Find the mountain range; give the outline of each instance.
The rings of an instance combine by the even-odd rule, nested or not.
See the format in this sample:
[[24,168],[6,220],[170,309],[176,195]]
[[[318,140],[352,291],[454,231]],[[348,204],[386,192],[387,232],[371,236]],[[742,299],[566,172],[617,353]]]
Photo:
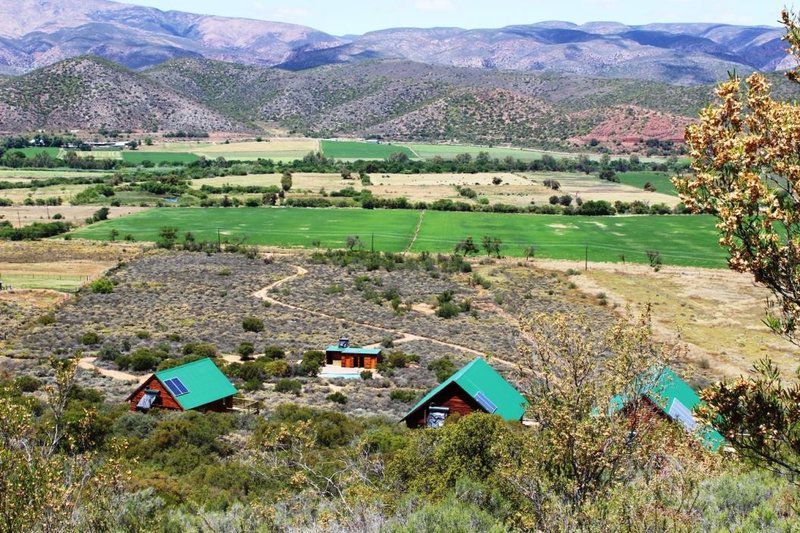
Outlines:
[[95,55],[134,69],[144,69],[174,58],[202,58],[295,70],[326,65],[378,59],[406,60],[426,64],[496,70],[566,73],[600,78],[636,78],[684,85],[714,83],[731,71],[777,71],[792,66],[781,38],[783,30],[773,27],[753,27],[718,24],[654,24],[631,26],[613,22],[597,22],[578,25],[565,22],[543,22],[492,29],[435,28],[430,29],[402,28],[388,29],[355,36],[338,37],[307,27],[291,24],[167,11],[103,0],[0,0],[0,73],[18,74],[76,56]]

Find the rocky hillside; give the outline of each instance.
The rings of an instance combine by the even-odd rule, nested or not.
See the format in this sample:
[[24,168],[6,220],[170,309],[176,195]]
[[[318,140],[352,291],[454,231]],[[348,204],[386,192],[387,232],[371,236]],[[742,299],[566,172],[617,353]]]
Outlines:
[[577,25],[565,22],[544,22],[489,29],[434,28],[430,29],[405,28],[381,30],[358,36],[338,37],[300,25],[168,11],[102,0],[0,0],[0,73],[20,73],[78,55],[96,55],[135,69],[150,67],[169,59],[190,57],[299,70],[333,64],[358,62],[374,59],[396,59],[434,65],[544,73],[549,72],[596,78],[637,78],[684,85],[712,83],[724,78],[728,71],[774,71],[790,67],[781,28],[702,24],[655,24],[631,26],[610,22]]
[[[580,144],[596,139],[611,143],[618,141],[637,142],[647,139],[680,140],[685,126],[711,98],[711,88],[707,86],[683,87],[659,83],[628,80],[602,80],[569,76],[540,75],[479,69],[434,66],[404,61],[367,61],[352,65],[335,65],[294,72],[194,59],[172,60],[143,73],[149,77],[218,110],[223,110],[242,121],[272,123],[302,134],[317,136],[356,135],[411,140],[456,140],[465,142],[508,143],[530,146]],[[603,125],[615,120],[621,113],[630,118],[614,131]]]
[[108,129],[152,131],[161,130],[243,131],[247,128],[239,122],[188,97],[180,94],[151,79],[104,60],[86,57],[81,57],[64,61],[32,72],[23,76],[0,81],[0,131],[15,131],[77,129],[99,130],[104,127]]

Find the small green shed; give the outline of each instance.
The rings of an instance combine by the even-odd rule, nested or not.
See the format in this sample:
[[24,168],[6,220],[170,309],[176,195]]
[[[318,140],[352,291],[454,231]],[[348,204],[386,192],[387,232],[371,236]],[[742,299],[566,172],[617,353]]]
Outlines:
[[482,358],[479,357],[465,366],[427,394],[401,419],[411,428],[427,427],[432,428],[441,427],[448,416],[455,413],[466,415],[476,411],[480,411],[500,416],[507,421],[521,421],[528,404],[527,400],[507,381]]
[[157,372],[142,383],[128,398],[132,411],[148,411],[153,408],[181,410],[225,411],[233,407],[233,396],[239,392],[210,358],[205,358],[193,362]]
[[[701,424],[695,419],[693,412],[696,407],[702,404],[702,401],[694,390],[669,367],[658,367],[652,369],[643,375],[641,379],[640,393],[654,408],[661,415],[680,423],[687,431],[698,439],[704,447],[715,452],[726,445],[726,439],[715,429],[711,425]],[[611,412],[617,412],[623,410],[629,402],[625,397],[617,395],[611,400]]]

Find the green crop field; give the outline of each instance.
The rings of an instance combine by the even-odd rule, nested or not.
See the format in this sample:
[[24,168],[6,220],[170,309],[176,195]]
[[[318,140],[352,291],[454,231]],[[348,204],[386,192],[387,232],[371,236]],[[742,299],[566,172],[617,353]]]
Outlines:
[[384,159],[395,153],[403,153],[407,155],[411,158],[418,158],[408,147],[400,145],[371,143],[354,141],[332,141],[324,140],[320,142],[323,154],[327,157],[338,159],[348,159],[352,160],[361,159]]
[[166,163],[190,163],[198,160],[200,158],[196,154],[181,152],[135,152],[127,151],[122,153],[123,160],[130,163],[139,164],[145,161],[149,161],[155,164]]
[[27,157],[32,157],[40,153],[44,152],[53,157],[57,157],[61,149],[57,147],[27,147],[23,148],[12,149],[9,151],[16,152],[21,152]]
[[438,156],[447,159],[451,159],[460,154],[467,153],[474,157],[481,152],[487,152],[493,158],[503,159],[509,156],[518,159],[527,161],[540,159],[545,152],[510,148],[486,147],[463,145],[414,144],[405,145],[421,158],[426,159],[431,159]]
[[645,184],[649,182],[655,187],[657,192],[674,196],[679,196],[673,184],[669,175],[662,172],[642,171],[640,172],[625,172],[617,174],[623,184],[643,189]]
[[89,226],[75,232],[74,237],[101,240],[108,239],[111,229],[116,228],[122,237],[131,234],[139,241],[154,241],[158,239],[159,228],[168,226],[178,228],[180,236],[188,231],[193,233],[196,239],[216,241],[218,237],[232,240],[244,238],[246,243],[267,245],[311,247],[317,239],[322,247],[342,248],[347,237],[351,235],[358,235],[368,248],[371,243],[371,233],[375,233],[376,249],[395,252],[403,250],[411,240],[420,212],[410,211],[379,211],[338,209],[244,208],[235,209],[215,208],[160,208]]
[[[418,236],[411,251],[450,252],[458,241],[471,235],[478,244],[485,235],[502,239],[504,255],[519,257],[526,246],[535,245],[537,258],[582,260],[588,243],[590,262],[626,262],[648,263],[647,251],[658,251],[664,264],[718,268],[725,266],[725,254],[718,244],[713,218],[709,216],[591,217],[514,214],[428,212],[424,215]],[[421,212],[396,210],[257,208],[226,209],[222,208],[160,208],[85,227],[74,232],[74,237],[101,240],[109,239],[111,229],[117,229],[120,236],[132,235],[137,241],[156,241],[161,227],[177,227],[180,235],[190,230],[199,240],[216,240],[218,228],[222,238],[245,238],[246,243],[279,246],[312,246],[317,239],[322,247],[342,248],[348,235],[359,235],[367,248],[374,234],[375,250],[398,252],[409,246]]]
[[412,251],[449,251],[462,238],[471,235],[478,245],[484,235],[502,239],[504,253],[510,256],[522,256],[525,247],[533,245],[536,249],[536,256],[554,259],[583,260],[588,244],[590,261],[603,262],[621,262],[624,255],[626,262],[645,263],[649,261],[647,251],[658,251],[664,264],[689,266],[720,267],[725,266],[725,252],[717,245],[718,236],[711,216],[627,216],[605,217],[554,216],[521,214],[513,215],[490,213],[453,213],[428,211]]

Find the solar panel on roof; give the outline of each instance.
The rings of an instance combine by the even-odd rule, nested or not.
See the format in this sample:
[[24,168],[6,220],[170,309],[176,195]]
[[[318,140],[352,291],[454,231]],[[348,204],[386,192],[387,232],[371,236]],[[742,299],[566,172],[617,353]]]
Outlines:
[[167,386],[174,396],[179,396],[185,394],[189,392],[188,390],[179,378],[173,378],[165,381],[165,385]]
[[496,412],[498,408],[492,401],[481,392],[475,393],[475,399],[490,415]]

